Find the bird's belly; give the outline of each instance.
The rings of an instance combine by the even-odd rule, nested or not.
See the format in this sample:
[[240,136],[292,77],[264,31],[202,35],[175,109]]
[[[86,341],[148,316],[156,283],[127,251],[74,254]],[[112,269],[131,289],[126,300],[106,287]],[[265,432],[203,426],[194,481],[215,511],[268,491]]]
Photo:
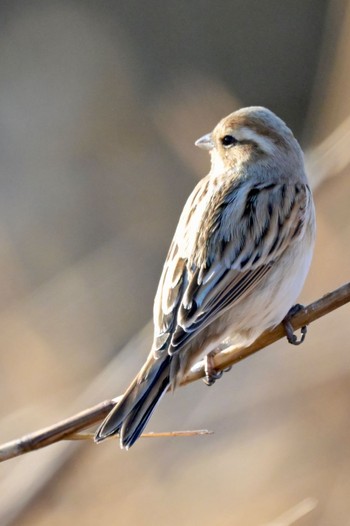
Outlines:
[[227,314],[227,333],[226,338],[230,336],[227,334],[231,331],[231,340],[238,345],[249,345],[263,332],[267,329],[275,326],[282,321],[290,309],[295,303],[300,293],[310,266],[313,246],[300,245],[300,247],[284,255],[282,260],[276,265],[255,290],[240,303],[234,306]]

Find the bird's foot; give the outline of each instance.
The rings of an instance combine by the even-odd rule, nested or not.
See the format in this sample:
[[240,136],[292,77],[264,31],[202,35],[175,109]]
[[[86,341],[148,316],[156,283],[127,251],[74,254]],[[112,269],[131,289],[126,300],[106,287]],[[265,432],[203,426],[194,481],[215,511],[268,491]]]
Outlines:
[[230,367],[223,370],[219,371],[215,369],[213,360],[214,356],[220,351],[211,351],[205,356],[204,360],[204,364],[205,376],[203,379],[204,383],[208,386],[212,386],[216,381],[222,377],[223,373],[228,371],[232,368]]
[[295,345],[300,345],[305,339],[307,331],[307,326],[301,326],[301,335],[300,340],[294,333],[294,329],[291,320],[292,317],[304,307],[300,304],[296,304],[291,308],[285,317],[282,323],[284,327],[287,339],[290,344]]

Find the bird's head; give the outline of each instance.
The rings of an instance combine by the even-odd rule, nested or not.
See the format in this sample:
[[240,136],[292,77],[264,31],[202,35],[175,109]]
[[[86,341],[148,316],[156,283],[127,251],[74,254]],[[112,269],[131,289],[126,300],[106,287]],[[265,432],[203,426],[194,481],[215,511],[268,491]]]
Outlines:
[[212,170],[217,173],[245,166],[261,165],[270,167],[277,163],[297,163],[298,167],[303,165],[303,156],[299,145],[287,125],[271,111],[263,107],[247,107],[234,112],[221,120],[212,132],[202,137],[196,141],[195,145],[210,152],[212,161]]

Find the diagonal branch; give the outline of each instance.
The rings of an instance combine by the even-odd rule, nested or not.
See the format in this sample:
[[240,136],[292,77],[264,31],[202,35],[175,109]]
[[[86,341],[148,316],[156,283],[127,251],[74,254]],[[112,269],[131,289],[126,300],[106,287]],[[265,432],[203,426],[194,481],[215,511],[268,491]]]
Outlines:
[[[101,421],[118,402],[119,398],[105,401],[83,411],[67,419],[50,426],[4,444],[0,446],[0,462],[19,456],[25,453],[39,449],[64,439],[69,439],[70,435],[88,428]],[[318,300],[303,308],[290,319],[295,330],[307,325],[338,308],[350,302],[350,281],[334,291],[327,294]],[[284,327],[280,324],[272,330],[265,331],[250,347],[227,349],[214,357],[214,367],[218,370],[222,370],[248,357],[285,336]],[[205,376],[203,364],[198,364],[184,379],[181,385],[185,385]]]

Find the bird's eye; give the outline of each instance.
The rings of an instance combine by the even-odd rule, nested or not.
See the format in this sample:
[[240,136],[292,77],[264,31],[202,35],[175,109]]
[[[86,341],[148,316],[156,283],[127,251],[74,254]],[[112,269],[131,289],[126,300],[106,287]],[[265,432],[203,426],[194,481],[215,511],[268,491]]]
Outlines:
[[232,146],[238,143],[237,139],[231,135],[225,135],[221,140],[223,146],[227,148]]

